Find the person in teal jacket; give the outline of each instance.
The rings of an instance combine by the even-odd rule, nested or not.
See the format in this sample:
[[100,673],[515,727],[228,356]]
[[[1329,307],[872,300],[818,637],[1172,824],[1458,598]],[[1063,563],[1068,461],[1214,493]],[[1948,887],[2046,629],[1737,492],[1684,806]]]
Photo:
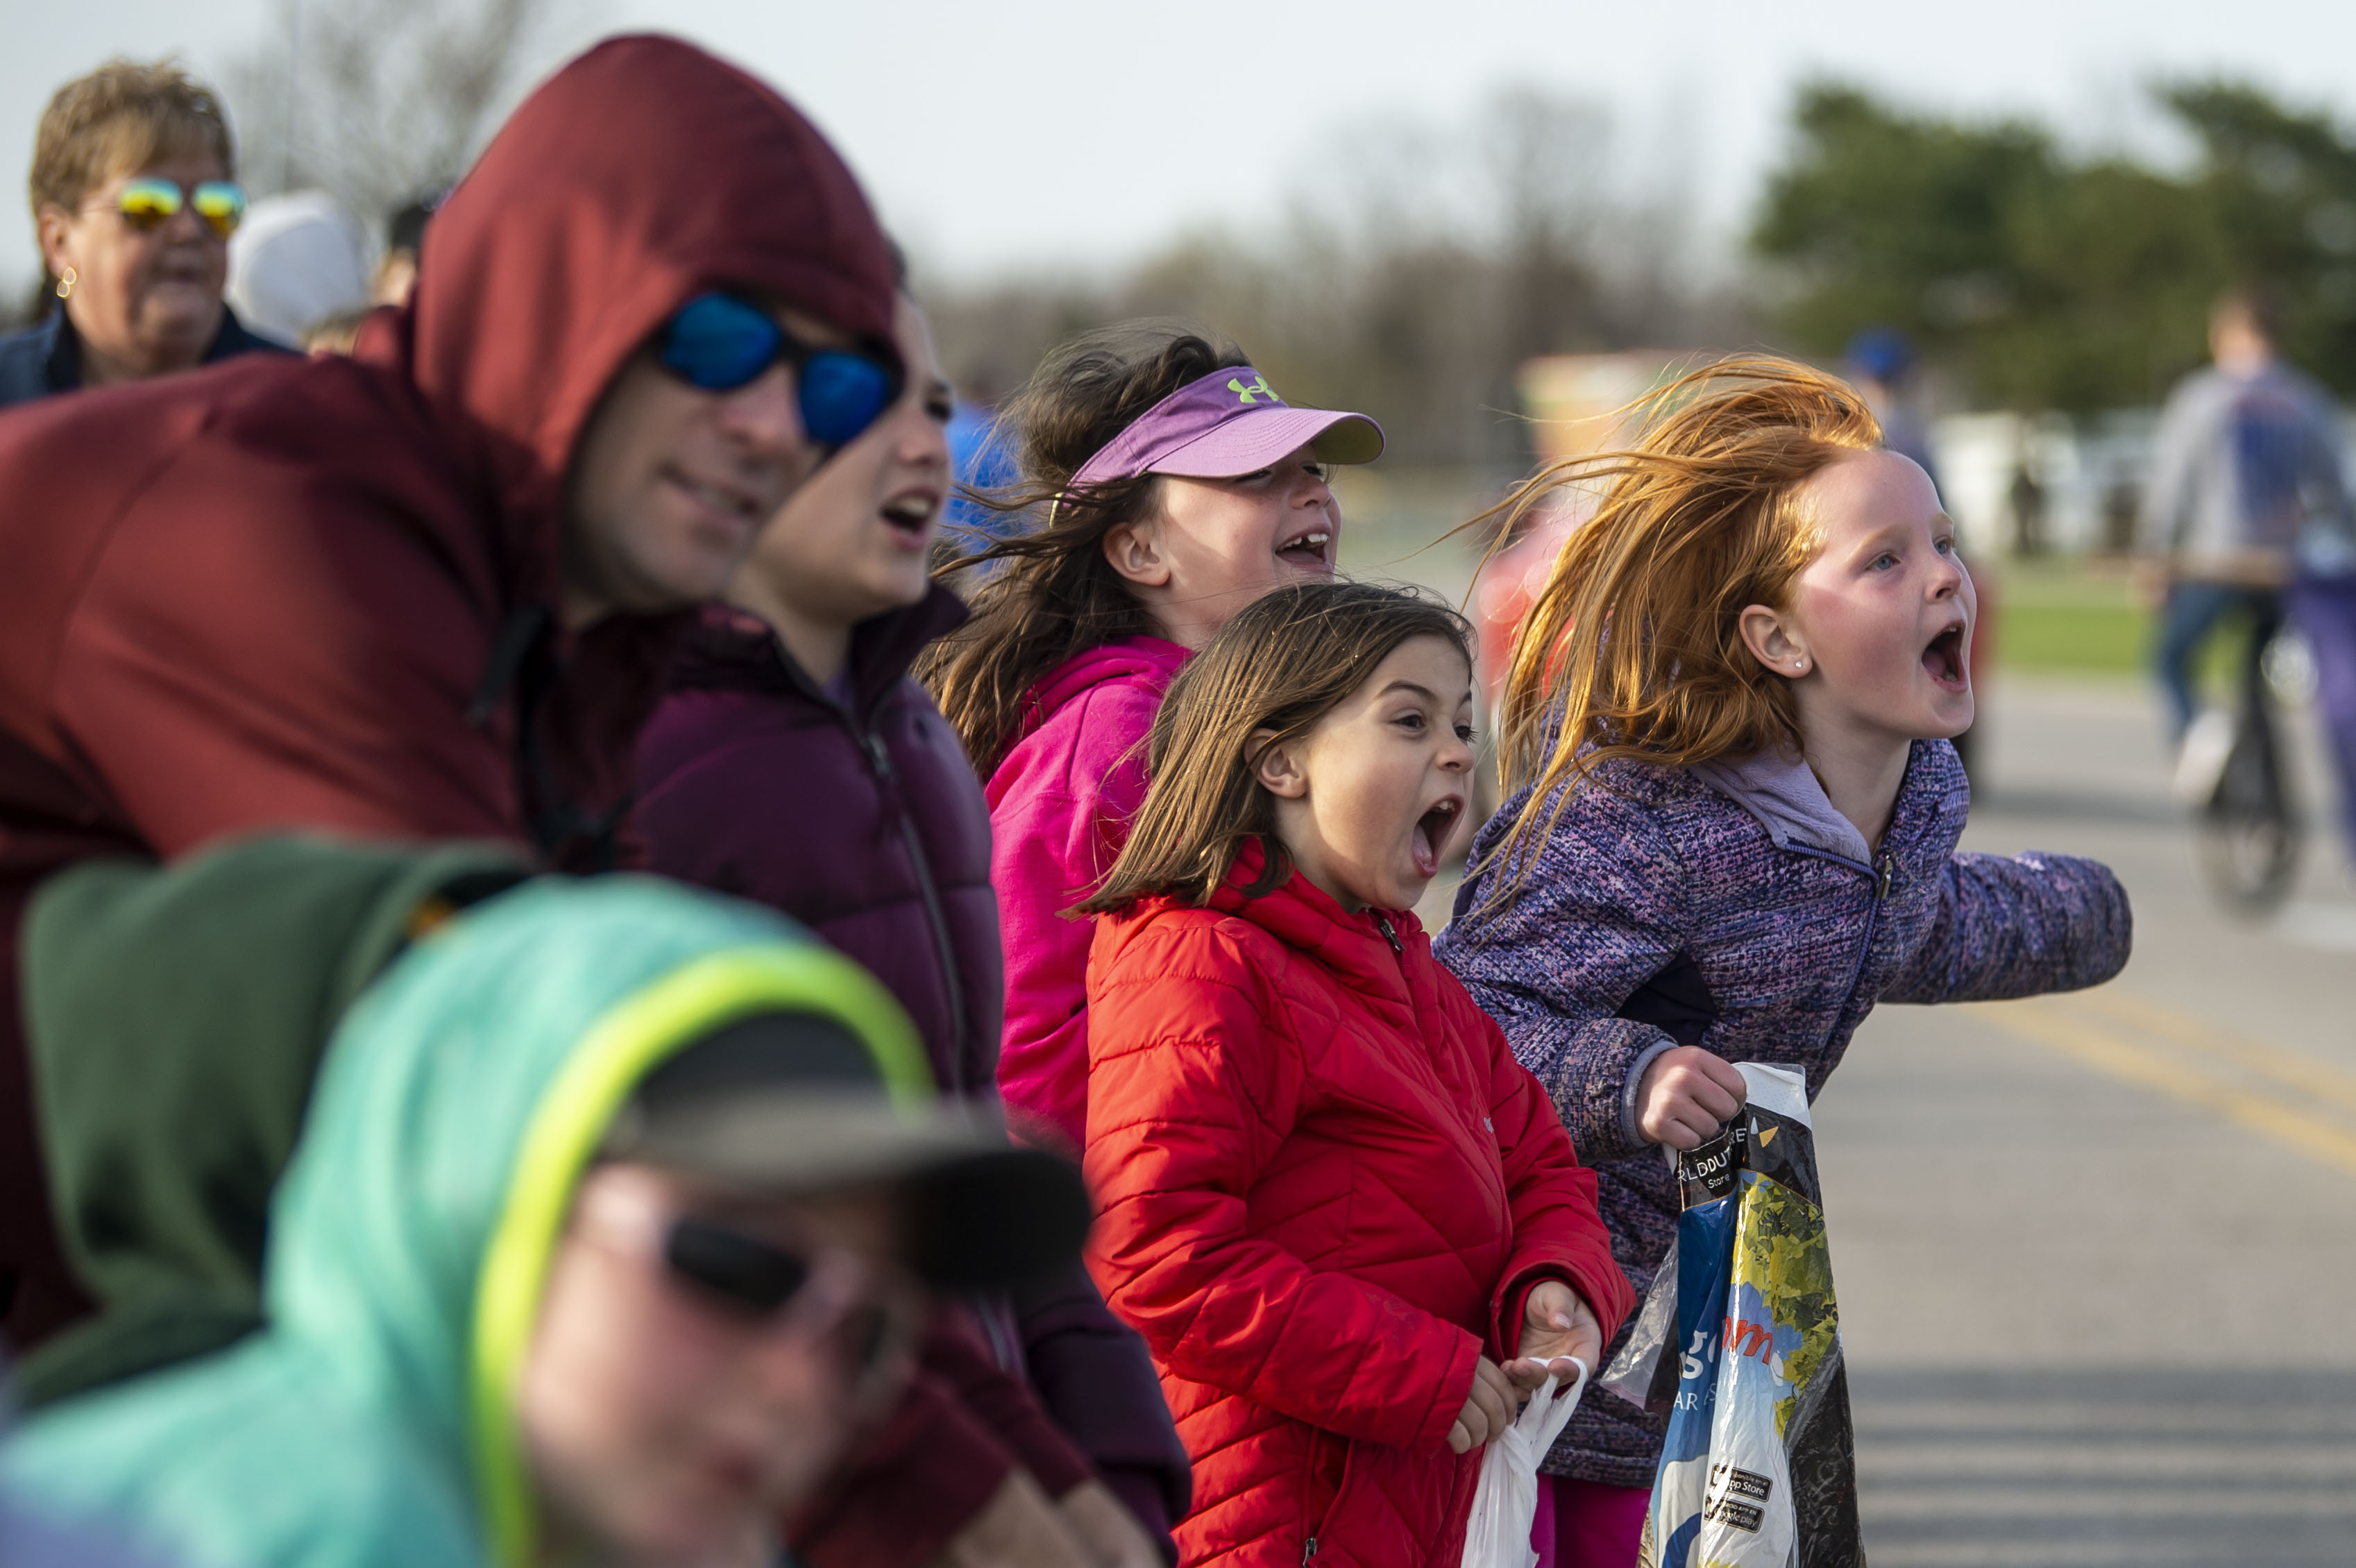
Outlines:
[[412,944],[353,1008],[331,1041],[293,1160],[273,1198],[263,1278],[267,1328],[222,1351],[48,1407],[0,1453],[0,1482],[65,1520],[107,1518],[191,1568],[367,1568],[774,1563],[776,1524],[811,1497],[858,1428],[894,1395],[924,1285],[969,1289],[1070,1264],[1087,1224],[1086,1196],[1060,1161],[996,1145],[937,1104],[906,1019],[865,972],[768,912],[648,878],[537,880],[468,909]]

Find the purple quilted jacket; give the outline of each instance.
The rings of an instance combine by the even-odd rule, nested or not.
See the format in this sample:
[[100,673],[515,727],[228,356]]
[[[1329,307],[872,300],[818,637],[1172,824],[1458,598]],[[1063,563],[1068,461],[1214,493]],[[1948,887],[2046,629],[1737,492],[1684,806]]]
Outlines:
[[[1516,793],[1480,832],[1452,922],[1434,949],[1506,1031],[1517,1057],[1548,1089],[1583,1162],[1594,1168],[1616,1258],[1642,1294],[1675,1235],[1677,1193],[1661,1150],[1640,1140],[1633,1118],[1633,1087],[1645,1064],[1674,1044],[1700,1044],[1730,1061],[1755,1061],[1802,1068],[1813,1099],[1874,1004],[2015,997],[2093,986],[2115,976],[2129,955],[2132,920],[2124,889],[2102,864],[2038,852],[2010,858],[1955,852],[1968,806],[1968,785],[1949,742],[1916,741],[1879,853],[1868,864],[1861,837],[1833,816],[1803,768],[1780,802],[1708,780],[1739,773],[1608,763],[1597,786],[1580,789],[1511,899],[1484,908],[1491,858],[1528,794]],[[1665,1424],[1613,1396],[1600,1394],[1584,1403],[1544,1467],[1549,1472],[1624,1486],[1650,1485]],[[1813,824],[1791,798],[1811,789],[1819,799]]]

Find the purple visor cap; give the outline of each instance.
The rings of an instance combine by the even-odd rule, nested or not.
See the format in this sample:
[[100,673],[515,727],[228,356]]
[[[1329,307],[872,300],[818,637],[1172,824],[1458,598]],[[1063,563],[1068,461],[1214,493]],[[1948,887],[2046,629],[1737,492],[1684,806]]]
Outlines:
[[1219,370],[1176,390],[1138,418],[1090,458],[1072,478],[1075,487],[1154,474],[1205,478],[1231,477],[1261,470],[1306,444],[1320,461],[1336,464],[1364,464],[1381,455],[1386,439],[1375,420],[1354,412],[1289,408],[1255,369],[1244,368]]

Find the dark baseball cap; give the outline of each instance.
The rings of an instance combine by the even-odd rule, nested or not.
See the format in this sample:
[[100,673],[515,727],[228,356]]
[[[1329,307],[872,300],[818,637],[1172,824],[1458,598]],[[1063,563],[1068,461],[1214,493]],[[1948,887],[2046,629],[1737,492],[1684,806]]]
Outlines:
[[920,1099],[894,1089],[870,1045],[836,1018],[809,1012],[763,1011],[723,1024],[669,1057],[640,1080],[602,1141],[600,1157],[647,1163],[740,1189],[805,1197],[878,1186],[892,1189],[900,1205],[904,1259],[928,1284],[957,1290],[1001,1289],[1043,1277],[1076,1262],[1094,1215],[1077,1168],[1055,1156],[1013,1146],[994,1120],[958,1099]]

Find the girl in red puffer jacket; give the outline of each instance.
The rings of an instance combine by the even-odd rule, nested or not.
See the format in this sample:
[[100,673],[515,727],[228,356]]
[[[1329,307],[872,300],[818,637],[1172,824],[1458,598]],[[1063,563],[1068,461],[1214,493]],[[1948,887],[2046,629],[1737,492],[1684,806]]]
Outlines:
[[1563,1356],[1593,1360],[1633,1301],[1597,1213],[1596,1194],[1546,1095],[1463,989],[1435,961],[1410,908],[1437,871],[1470,796],[1471,660],[1462,618],[1409,592],[1316,583],[1280,590],[1242,612],[1175,679],[1151,732],[1149,795],[1102,891],[1089,966],[1087,1173],[1102,1207],[1090,1262],[1109,1304],[1147,1339],[1195,1467],[1195,1511],[1177,1531],[1183,1564],[1454,1565],[1461,1557],[1481,1449]]

